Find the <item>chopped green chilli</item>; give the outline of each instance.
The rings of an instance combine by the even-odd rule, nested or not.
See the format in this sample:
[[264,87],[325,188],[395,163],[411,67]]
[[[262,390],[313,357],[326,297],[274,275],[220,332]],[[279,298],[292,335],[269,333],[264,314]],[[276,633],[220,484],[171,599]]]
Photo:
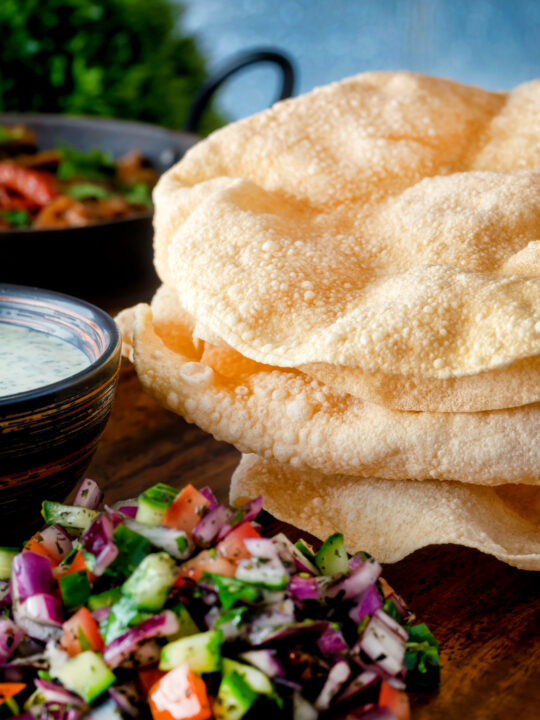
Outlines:
[[414,617],[398,594],[381,578],[381,566],[365,552],[349,558],[342,533],[335,533],[315,549],[302,539],[293,544],[284,533],[265,538],[255,521],[263,505],[260,497],[233,512],[219,503],[207,487],[199,491],[189,485],[181,491],[160,482],[132,500],[98,509],[103,497],[99,487],[87,477],[75,497],[75,505],[44,501],[41,512],[47,524],[20,548],[0,547],[0,580],[4,613],[0,620],[0,671],[5,679],[0,716],[31,720],[127,720],[137,717],[149,720],[238,720],[262,717],[320,720],[411,720],[407,690],[429,688],[439,684],[439,645],[425,623],[411,624]]

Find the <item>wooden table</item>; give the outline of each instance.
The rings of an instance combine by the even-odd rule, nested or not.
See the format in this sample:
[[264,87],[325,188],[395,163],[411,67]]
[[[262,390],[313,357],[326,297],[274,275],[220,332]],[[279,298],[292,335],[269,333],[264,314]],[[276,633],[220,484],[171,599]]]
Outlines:
[[[438,692],[413,695],[413,720],[540,720],[540,574],[517,570],[479,552],[455,546],[438,546],[422,549],[400,562],[385,567],[384,575],[415,611],[419,620],[427,623],[441,645],[442,683]],[[229,479],[241,455],[231,446],[217,441],[196,427],[160,407],[142,391],[132,367],[124,361],[112,415],[88,474],[102,484],[109,502],[135,495],[158,480],[179,487],[189,482],[197,486],[210,485],[220,500],[227,500]],[[300,533],[273,520],[271,530],[285,529],[294,540]]]

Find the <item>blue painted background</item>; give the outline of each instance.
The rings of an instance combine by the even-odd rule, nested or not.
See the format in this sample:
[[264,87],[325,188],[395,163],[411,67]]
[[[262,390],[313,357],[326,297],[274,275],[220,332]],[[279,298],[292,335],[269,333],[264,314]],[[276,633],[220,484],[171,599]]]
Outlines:
[[[239,51],[258,46],[272,45],[284,50],[295,60],[298,71],[297,94],[352,74],[370,69],[409,69],[448,77],[493,89],[505,89],[540,75],[540,0],[183,0],[185,10],[183,26],[198,37],[210,61],[210,68],[217,68],[222,61]],[[277,76],[270,66],[244,70],[218,96],[219,105],[231,119],[246,116],[263,108],[272,101],[277,91]]]

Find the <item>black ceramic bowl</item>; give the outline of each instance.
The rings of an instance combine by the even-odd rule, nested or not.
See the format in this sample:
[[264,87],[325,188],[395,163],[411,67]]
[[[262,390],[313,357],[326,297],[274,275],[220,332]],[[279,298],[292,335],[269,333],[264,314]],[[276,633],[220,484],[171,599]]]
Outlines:
[[0,284],[0,322],[34,329],[67,341],[85,353],[91,363],[85,369],[57,382],[36,389],[0,397],[0,544],[24,537],[39,518],[40,503],[43,499],[60,500],[66,496],[86,470],[109,416],[119,372],[121,342],[115,323],[104,311],[84,301],[55,292],[14,285]]

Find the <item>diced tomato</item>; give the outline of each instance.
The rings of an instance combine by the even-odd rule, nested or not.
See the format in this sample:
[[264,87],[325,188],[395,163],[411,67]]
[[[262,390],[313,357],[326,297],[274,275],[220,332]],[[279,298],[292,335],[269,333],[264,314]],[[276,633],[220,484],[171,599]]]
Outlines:
[[152,687],[148,698],[153,720],[208,720],[212,717],[212,713],[204,681],[192,671],[187,663],[183,663],[169,672]]
[[384,681],[381,681],[381,685],[378,703],[379,707],[385,707],[391,710],[398,720],[410,720],[411,717],[409,699],[406,693],[393,687]]
[[166,672],[162,671],[157,668],[143,668],[138,671],[138,676],[139,684],[145,698],[146,698],[153,687],[160,679],[166,675]]
[[47,557],[50,561],[52,566],[56,567],[69,552],[71,549],[71,542],[59,528],[54,526],[48,526],[47,528],[34,534],[26,543],[23,549],[23,553],[30,551]]
[[26,542],[22,552],[32,552],[37,554],[42,555],[48,558],[53,566],[58,564],[56,560],[52,557],[48,549],[44,545],[42,536],[40,532],[37,532]]
[[211,550],[204,550],[183,564],[180,569],[180,574],[177,586],[181,587],[183,583],[183,576],[188,577],[195,581],[199,581],[205,572],[215,573],[229,577],[234,577],[236,570],[236,564],[227,558],[219,557],[215,551]]
[[57,194],[54,182],[54,177],[48,173],[21,167],[10,161],[4,161],[0,163],[0,185],[7,189],[18,193],[24,198],[32,203],[36,207],[42,207],[48,204]]
[[72,617],[63,624],[63,632],[61,640],[61,645],[67,652],[70,656],[74,656],[86,650],[90,650],[101,652],[104,648],[104,642],[99,630],[98,624],[87,608],[83,607],[76,612]]
[[27,685],[23,683],[0,683],[0,704],[5,702],[10,699],[23,690]]
[[249,521],[245,521],[232,530],[226,537],[217,544],[216,551],[219,556],[224,557],[236,562],[244,558],[250,558],[251,556],[243,541],[248,538],[261,538],[260,533],[253,527]]
[[183,531],[191,537],[193,530],[201,519],[206,509],[210,504],[209,500],[191,485],[187,485],[183,489],[177,496],[167,510],[163,518],[162,523],[165,527]]

